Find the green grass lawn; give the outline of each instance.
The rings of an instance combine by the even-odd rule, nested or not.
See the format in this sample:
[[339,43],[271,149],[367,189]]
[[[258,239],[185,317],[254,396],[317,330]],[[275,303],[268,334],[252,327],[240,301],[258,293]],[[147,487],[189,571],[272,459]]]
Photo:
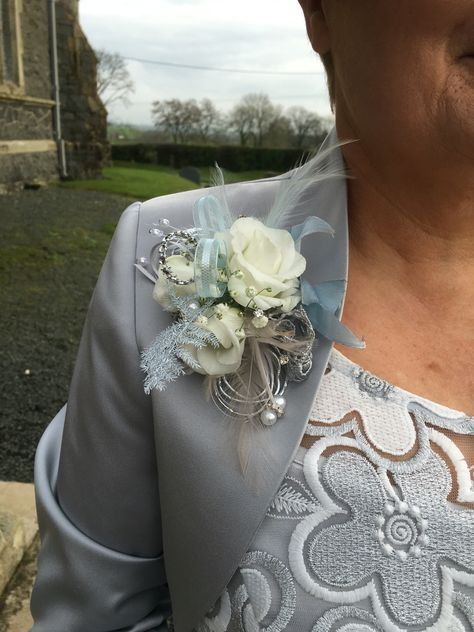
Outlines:
[[[179,176],[177,170],[162,166],[116,161],[112,167],[103,168],[103,178],[95,180],[80,180],[59,183],[59,186],[68,188],[92,190],[127,196],[134,199],[145,200],[154,197],[199,188],[195,184]],[[236,172],[224,171],[226,183],[231,183],[262,178],[266,176],[268,172],[260,171],[254,171]],[[203,185],[208,184],[210,179],[210,168],[199,168]]]
[[[226,183],[231,183],[240,182],[258,179],[266,177],[269,173],[268,170],[250,170],[238,172],[230,171],[226,169],[222,169]],[[169,174],[179,175],[179,170],[161,165],[150,164],[116,160],[112,162],[114,167],[125,167],[151,171],[151,170]],[[209,184],[210,180],[210,174],[212,167],[197,167],[197,169],[200,173],[203,186]]]
[[103,168],[103,179],[91,180],[79,180],[67,182],[63,182],[58,186],[76,189],[86,189],[121,195],[136,199],[142,200],[173,193],[198,188],[195,184],[175,174],[149,169],[114,166]]

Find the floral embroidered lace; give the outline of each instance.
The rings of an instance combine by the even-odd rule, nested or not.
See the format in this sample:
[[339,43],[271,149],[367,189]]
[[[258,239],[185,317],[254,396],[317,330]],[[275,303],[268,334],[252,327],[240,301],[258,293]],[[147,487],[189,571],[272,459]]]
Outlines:
[[305,437],[248,551],[224,592],[196,629],[200,632],[281,632],[383,632],[474,632],[474,482],[474,418],[415,395],[370,374],[333,348],[305,433]]

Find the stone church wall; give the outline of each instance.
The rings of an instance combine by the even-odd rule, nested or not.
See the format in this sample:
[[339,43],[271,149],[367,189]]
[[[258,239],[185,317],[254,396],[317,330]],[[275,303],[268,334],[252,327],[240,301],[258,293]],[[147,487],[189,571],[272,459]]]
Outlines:
[[61,92],[61,104],[63,137],[66,141],[68,170],[69,178],[94,178],[100,176],[103,162],[108,158],[109,150],[107,139],[107,112],[97,94],[96,79],[96,71],[97,59],[79,24],[77,0],[59,0],[57,7],[58,48],[61,52],[59,59],[59,69]]
[[57,157],[56,145],[53,136],[50,59],[48,17],[48,5],[47,1],[23,0],[23,4],[18,2],[20,30],[19,36],[23,50],[23,84],[16,86],[0,84],[0,192],[18,189],[58,178]]
[[[22,85],[15,86],[0,82],[0,192],[39,185],[59,178],[58,150],[53,127],[53,113],[54,103],[51,55],[51,39],[48,0],[15,0],[19,13],[19,18],[23,68]],[[62,135],[65,142],[67,169],[67,178],[101,178],[101,167],[110,154],[106,131],[106,110],[97,95],[96,86],[96,57],[79,24],[78,0],[57,0],[56,5]]]

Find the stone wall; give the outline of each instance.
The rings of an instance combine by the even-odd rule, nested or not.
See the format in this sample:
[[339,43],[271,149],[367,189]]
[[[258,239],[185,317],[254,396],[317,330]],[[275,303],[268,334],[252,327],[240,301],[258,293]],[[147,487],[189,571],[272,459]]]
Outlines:
[[52,120],[51,107],[28,103],[2,101],[0,98],[0,134],[1,140],[21,140],[44,139],[53,139]]
[[[54,146],[42,151],[34,152],[34,142],[19,150],[21,141],[54,141],[53,118],[53,85],[51,55],[51,39],[48,0],[23,0],[23,10],[21,14],[21,37],[23,45],[24,89],[21,94],[17,91],[13,95],[6,86],[0,86],[0,192],[19,189],[26,185],[43,183],[59,178],[59,164]],[[78,0],[57,0],[56,5],[62,133],[65,142],[68,178],[101,178],[101,169],[110,152],[106,134],[106,111],[96,92],[96,57],[79,25]]]
[[46,99],[52,99],[52,86],[50,54],[49,13],[48,0],[23,0],[23,9],[21,17],[23,48],[23,61],[25,84],[25,94],[30,97],[34,97]]
[[59,0],[57,4],[57,18],[59,58],[59,67],[61,98],[62,135],[66,142],[68,169],[68,176],[72,178],[91,178],[100,177],[102,165],[109,155],[109,146],[107,140],[107,112],[97,94],[96,79],[97,59],[79,24],[77,0]]
[[49,181],[58,177],[56,151],[32,153],[9,153],[11,147],[2,141],[27,141],[34,140],[53,141],[52,98],[48,2],[44,0],[27,0],[23,5],[23,10],[20,15],[20,24],[23,53],[24,86],[23,90],[12,95],[12,91],[3,86],[0,91],[0,192],[19,189],[26,185],[33,185]]
[[54,181],[59,179],[57,154],[56,150],[46,152],[37,152],[0,155],[0,194],[17,191],[30,187],[35,187],[42,186],[48,182]]

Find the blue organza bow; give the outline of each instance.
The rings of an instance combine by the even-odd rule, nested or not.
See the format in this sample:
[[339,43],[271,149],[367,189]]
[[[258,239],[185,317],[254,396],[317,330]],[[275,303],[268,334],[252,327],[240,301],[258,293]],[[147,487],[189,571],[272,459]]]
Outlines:
[[338,342],[350,347],[365,349],[365,342],[359,339],[344,325],[340,321],[336,314],[342,303],[342,298],[344,294],[345,284],[345,280],[338,280],[323,282],[314,286],[302,279],[301,284],[302,303],[309,318],[315,330],[326,338],[335,342]]
[[226,245],[224,241],[215,237],[216,233],[222,232],[230,228],[232,221],[229,213],[227,213],[216,197],[212,195],[208,195],[197,200],[193,213],[194,224],[201,234],[195,254],[194,267],[194,276],[197,295],[203,297],[218,298],[224,294],[226,287],[226,283],[222,276],[226,267],[227,255]]
[[[365,342],[359,339],[344,325],[340,321],[336,314],[341,306],[346,285],[344,280],[336,280],[324,282],[313,286],[302,278],[301,287],[302,303],[315,331],[332,341],[341,343],[347,346],[359,348],[365,348]],[[314,216],[310,216],[302,223],[292,227],[290,231],[299,252],[301,245],[301,240],[308,235],[321,232],[334,236],[334,230],[326,221]]]

